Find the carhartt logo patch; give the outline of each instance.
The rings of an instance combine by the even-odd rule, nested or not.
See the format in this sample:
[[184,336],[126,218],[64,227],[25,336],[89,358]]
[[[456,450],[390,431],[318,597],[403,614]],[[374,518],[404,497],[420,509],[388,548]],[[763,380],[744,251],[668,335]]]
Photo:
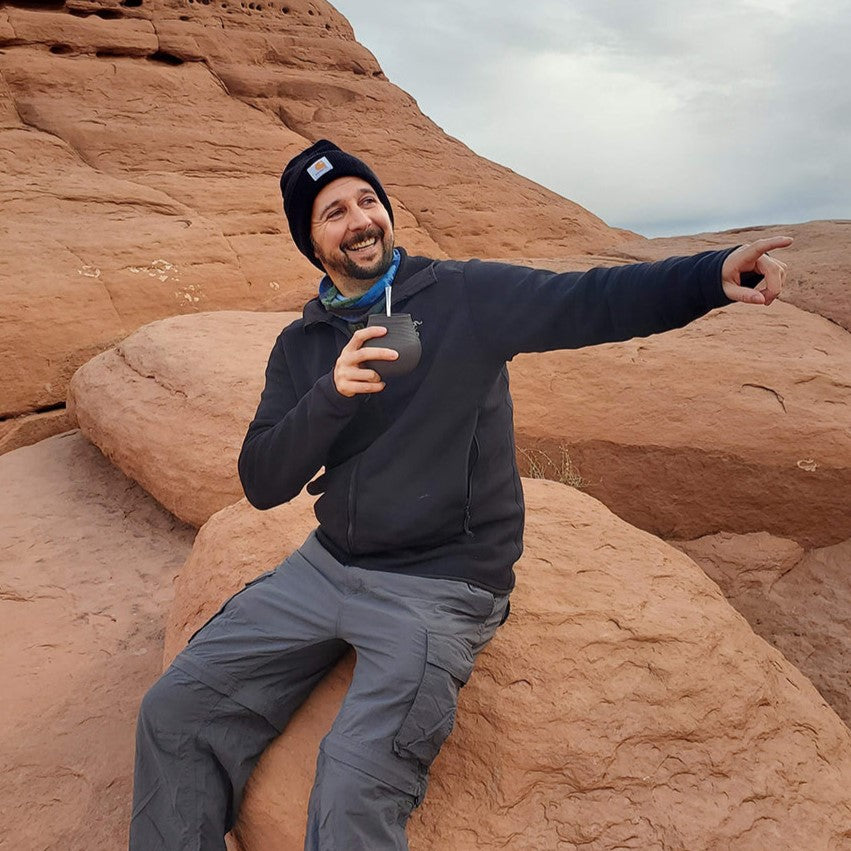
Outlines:
[[333,169],[333,167],[326,157],[322,157],[306,169],[308,173],[314,181],[318,180],[325,173]]

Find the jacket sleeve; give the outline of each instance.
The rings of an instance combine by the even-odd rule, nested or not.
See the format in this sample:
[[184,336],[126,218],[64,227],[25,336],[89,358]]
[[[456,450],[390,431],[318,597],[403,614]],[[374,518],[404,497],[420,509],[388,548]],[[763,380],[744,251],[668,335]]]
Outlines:
[[247,431],[238,461],[240,479],[247,498],[257,509],[268,509],[293,499],[326,462],[329,448],[360,407],[362,399],[358,397],[343,397],[336,389],[331,371],[320,377],[309,391],[299,398],[291,377],[281,336],[272,351],[267,367],[265,385],[256,414]]
[[[652,263],[643,263],[578,272],[559,273],[474,260],[464,265],[465,291],[473,323],[483,343],[500,358],[507,360],[521,352],[536,352],[579,347],[646,336],[683,326],[714,308],[730,303],[721,287],[721,266],[731,250],[706,252],[689,257],[675,257]],[[744,285],[754,286],[762,277],[753,275]]]

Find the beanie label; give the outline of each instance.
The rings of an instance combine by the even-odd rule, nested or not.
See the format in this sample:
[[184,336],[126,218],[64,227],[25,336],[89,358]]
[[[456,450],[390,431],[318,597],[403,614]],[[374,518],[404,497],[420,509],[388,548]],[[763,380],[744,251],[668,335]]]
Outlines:
[[325,173],[333,169],[333,167],[327,158],[323,156],[307,168],[307,172],[314,181],[318,180]]

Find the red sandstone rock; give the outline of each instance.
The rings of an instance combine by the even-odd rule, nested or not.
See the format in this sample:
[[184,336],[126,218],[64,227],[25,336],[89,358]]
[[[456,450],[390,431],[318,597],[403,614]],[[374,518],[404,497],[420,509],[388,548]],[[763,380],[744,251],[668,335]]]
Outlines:
[[125,848],[129,820],[135,719],[140,698],[159,673],[164,612],[172,596],[172,577],[190,549],[193,531],[174,520],[137,486],[119,472],[75,431],[0,456],[0,529],[0,663],[3,673],[0,734],[0,798],[3,802],[2,846],[11,850],[50,849],[85,851]]
[[313,289],[319,273],[292,246],[283,220],[277,182],[283,163],[312,140],[329,135],[376,165],[394,203],[399,240],[413,251],[432,255],[534,252],[546,255],[599,250],[623,236],[580,207],[478,156],[423,117],[412,98],[387,82],[373,56],[357,42],[347,21],[323,0],[292,0],[285,5],[149,0],[131,7],[114,0],[70,0],[60,8],[5,8],[0,11],[0,195],[5,210],[0,245],[0,418],[37,410],[61,401],[73,369],[144,323],[170,315],[220,309],[298,309]]
[[[593,499],[553,482],[525,481],[529,511],[525,554],[519,565],[511,617],[485,652],[462,695],[456,729],[434,766],[429,794],[409,828],[411,849],[671,847],[767,849],[839,848],[848,842],[851,815],[851,733],[803,675],[753,633],[698,567],[675,549],[619,520]],[[168,660],[221,601],[252,576],[274,565],[310,528],[309,503],[303,499],[261,514],[242,502],[219,513],[202,529],[178,583],[166,641]],[[237,829],[243,851],[299,848],[318,743],[340,705],[353,661],[347,658],[314,693],[263,757],[251,780]]]
[[565,451],[588,490],[628,522],[666,538],[692,538],[722,530],[741,533],[764,530],[814,547],[835,543],[851,537],[851,435],[848,412],[851,407],[851,336],[833,323],[778,301],[766,309],[737,304],[714,312],[682,330],[619,344],[516,358],[511,367],[517,436],[524,473],[546,453],[545,476],[558,479]]
[[41,413],[21,416],[0,421],[0,455],[18,448],[36,443],[49,437],[69,430],[73,428],[71,418],[65,408],[61,408]]
[[755,632],[776,647],[810,679],[843,720],[851,726],[851,548],[851,540],[805,553],[795,542],[761,533],[742,535],[720,533],[691,541],[670,542],[697,562],[719,586],[731,604],[748,620]]
[[198,527],[213,513],[243,497],[236,466],[243,437],[256,408],[263,387],[266,362],[278,333],[300,314],[219,312],[172,318],[143,327],[115,348],[98,356],[78,370],[70,386],[69,407],[85,435],[119,467],[180,518]]

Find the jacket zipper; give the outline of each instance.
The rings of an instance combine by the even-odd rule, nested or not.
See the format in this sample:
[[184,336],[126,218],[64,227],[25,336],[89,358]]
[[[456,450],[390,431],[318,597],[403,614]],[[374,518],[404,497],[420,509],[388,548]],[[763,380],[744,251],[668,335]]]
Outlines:
[[472,536],[473,534],[470,528],[471,514],[472,490],[472,485],[473,473],[479,458],[479,443],[476,435],[474,434],[471,446],[471,454],[475,449],[475,458],[468,467],[467,490],[464,518],[463,530],[465,534]]
[[349,484],[347,504],[347,546],[350,553],[354,552],[354,540],[356,480],[357,472],[361,458],[358,458],[353,466]]

